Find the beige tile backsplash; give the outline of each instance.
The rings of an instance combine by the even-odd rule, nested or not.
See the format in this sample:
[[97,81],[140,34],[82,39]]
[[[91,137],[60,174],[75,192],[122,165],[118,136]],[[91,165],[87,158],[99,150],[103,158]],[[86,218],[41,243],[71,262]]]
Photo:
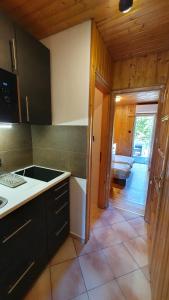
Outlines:
[[10,171],[33,164],[37,164],[48,167],[71,171],[73,176],[84,178],[86,178],[86,168],[87,146],[87,127],[83,126],[33,126],[22,124],[14,124],[11,129],[0,128],[0,157],[2,161],[2,170],[6,171]]
[[32,148],[31,127],[28,125],[18,124],[14,124],[12,128],[6,129],[8,128],[0,128],[0,157],[2,161],[2,165],[1,169],[5,171],[9,171],[24,167],[29,165],[33,163]]

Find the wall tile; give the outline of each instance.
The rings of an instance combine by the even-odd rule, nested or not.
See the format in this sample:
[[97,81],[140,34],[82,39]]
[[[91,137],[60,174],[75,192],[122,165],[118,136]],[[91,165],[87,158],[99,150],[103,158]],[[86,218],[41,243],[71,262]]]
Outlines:
[[58,126],[32,126],[32,133],[33,155],[33,163],[49,167],[54,168],[70,171],[74,177],[86,178],[86,168],[87,146],[87,126]]
[[32,164],[33,162],[32,151],[32,147],[31,128],[29,125],[17,124],[12,126],[12,128],[8,129],[0,129],[0,157],[2,160],[2,170],[7,171],[12,171]]
[[22,124],[16,124],[10,129],[0,129],[0,157],[2,161],[3,170],[10,171],[30,165],[34,163],[40,165],[53,168],[70,171],[74,177],[86,178],[86,169],[87,147],[87,126],[33,126]]
[[7,151],[0,152],[0,157],[2,160],[2,170],[5,171],[13,171],[30,165],[33,163],[32,158],[32,149],[23,149],[19,150]]
[[16,149],[18,150],[27,148],[27,149],[32,147],[31,128],[29,125],[24,125],[16,124],[18,125],[13,125],[12,128],[8,129],[1,128],[0,131],[0,151],[7,151]]

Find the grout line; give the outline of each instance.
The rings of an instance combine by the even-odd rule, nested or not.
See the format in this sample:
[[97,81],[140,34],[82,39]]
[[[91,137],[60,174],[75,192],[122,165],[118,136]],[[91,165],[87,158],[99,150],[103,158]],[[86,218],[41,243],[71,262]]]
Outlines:
[[[123,242],[123,245],[127,251],[136,263],[139,269],[140,268],[142,267],[138,264],[138,263],[133,255],[128,249],[125,244],[125,242]],[[134,240],[138,238],[138,237],[135,238],[131,240]]]
[[78,257],[79,268],[80,266],[81,275],[83,279],[86,290],[86,293],[88,291],[87,288],[86,283],[84,278],[82,269],[80,263],[80,259]]
[[117,279],[115,279],[116,282],[122,294],[126,300],[127,300],[127,298],[120,286]]

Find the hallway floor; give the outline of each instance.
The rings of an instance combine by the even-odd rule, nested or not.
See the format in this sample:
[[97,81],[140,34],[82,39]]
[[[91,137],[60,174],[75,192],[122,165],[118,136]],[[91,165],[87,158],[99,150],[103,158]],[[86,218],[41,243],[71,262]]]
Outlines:
[[147,245],[147,237],[146,226],[142,217],[137,215],[113,208],[111,203],[107,210],[101,210],[97,208],[93,209],[92,218],[92,224],[91,237],[87,244],[85,245],[76,239],[69,237],[43,273],[25,299],[26,300],[122,300],[151,300],[148,268]]
[[144,215],[146,200],[148,184],[148,167],[146,164],[142,164],[134,163],[131,172],[130,177],[127,179],[125,187],[118,185],[117,185],[113,183],[113,187],[112,196],[113,197],[112,202],[114,207],[123,209],[140,214],[140,215]]

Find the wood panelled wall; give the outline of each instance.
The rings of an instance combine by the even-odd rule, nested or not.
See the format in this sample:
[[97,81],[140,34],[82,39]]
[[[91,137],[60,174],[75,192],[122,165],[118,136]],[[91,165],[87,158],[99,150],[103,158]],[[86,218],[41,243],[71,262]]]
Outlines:
[[[113,70],[113,62],[111,56],[102,39],[100,35],[96,26],[95,22],[93,20],[92,24],[91,39],[91,52],[90,75],[90,83],[89,106],[89,120],[88,155],[87,186],[87,204],[86,227],[86,241],[89,237],[90,227],[90,215],[91,193],[91,188],[92,188],[91,184],[92,154],[93,126],[94,105],[95,87],[102,91],[104,95],[108,95],[105,97],[106,101],[106,106],[109,107],[108,111],[110,116],[112,111],[111,90],[112,86]],[[104,150],[107,152],[107,161],[105,164],[105,169],[108,162],[108,153],[109,151],[111,156],[111,148],[110,150],[107,144]],[[109,128],[105,128],[105,136],[109,132]],[[108,119],[109,115],[104,118]]]
[[112,87],[113,66],[113,63],[112,58],[102,39],[100,34],[94,22],[92,24],[92,40],[91,59],[91,66],[93,69],[93,71],[98,73],[105,81],[110,88]]
[[135,113],[136,107],[135,103],[130,105],[117,105],[115,109],[114,130],[113,138],[113,142],[116,143],[116,154],[128,156],[132,156],[132,146],[134,129]]
[[131,59],[122,60],[114,62],[113,67],[113,75],[112,84],[113,90],[133,88],[137,88],[148,87],[154,85],[160,85],[166,83],[169,66],[169,51],[165,52],[157,53],[144,56],[129,58]]

